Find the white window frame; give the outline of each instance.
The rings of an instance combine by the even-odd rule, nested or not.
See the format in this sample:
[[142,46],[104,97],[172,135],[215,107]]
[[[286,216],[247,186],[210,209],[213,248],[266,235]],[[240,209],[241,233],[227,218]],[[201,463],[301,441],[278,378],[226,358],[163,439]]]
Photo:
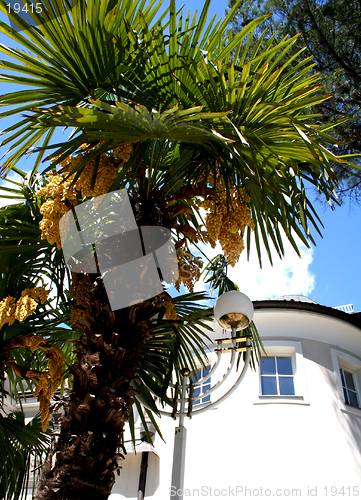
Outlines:
[[[356,395],[357,406],[345,403],[349,406],[360,409],[361,408],[360,403],[360,396],[358,391],[357,390],[357,386],[356,382],[355,373],[352,371],[342,366],[340,366],[340,375],[342,371],[342,373],[345,383],[346,384],[342,384],[343,391],[344,395],[345,400],[346,399],[345,394],[345,390],[347,393],[347,397],[349,400],[349,392],[354,393],[355,397]],[[354,389],[352,389],[348,386],[347,381],[346,374],[351,376],[354,387]],[[341,376],[341,380],[342,382],[342,378]]]
[[[292,384],[295,393],[294,383],[295,373],[294,360],[292,354],[282,354],[284,355],[266,353],[268,355],[263,357],[263,362],[260,362],[260,371],[261,391],[262,395],[268,395],[266,396],[274,395],[276,396],[281,394],[263,394],[262,389],[262,379],[265,380],[268,378],[276,379],[277,392],[281,391],[280,390],[280,377],[284,377],[288,379],[292,379]],[[285,375],[278,373],[278,359],[291,359],[292,374]],[[275,364],[275,372],[271,374],[262,374],[262,366],[265,359],[273,359]]]
[[361,360],[349,354],[339,350],[331,348],[331,353],[334,371],[339,398],[340,409],[343,413],[347,413],[355,415],[361,418],[361,409],[346,404],[341,381],[340,367],[353,374],[354,382],[359,401],[361,404]]
[[[207,395],[209,396],[205,396],[210,398],[209,401],[202,402],[203,397],[200,394],[199,398],[192,403],[193,408],[200,408],[212,402],[212,394]],[[200,375],[199,379],[203,378],[203,370],[208,368],[210,372],[212,366],[208,364],[205,368],[201,365],[200,365],[196,367],[198,372],[199,370],[200,374]],[[209,385],[209,390],[212,386],[212,376],[209,376],[210,383],[203,382],[200,386],[197,386],[201,388],[201,389]],[[193,377],[194,373],[193,371],[190,376]],[[199,403],[195,404],[197,400],[201,401]],[[197,383],[197,380],[192,383],[195,384]],[[194,394],[192,395],[196,397]]]
[[305,375],[303,354],[301,342],[296,341],[270,340],[262,340],[266,352],[265,356],[291,357],[292,361],[295,395],[262,395],[261,384],[261,371],[259,366],[258,369],[259,391],[258,399],[253,404],[275,404],[279,403],[288,404],[298,404],[309,405],[309,401]]

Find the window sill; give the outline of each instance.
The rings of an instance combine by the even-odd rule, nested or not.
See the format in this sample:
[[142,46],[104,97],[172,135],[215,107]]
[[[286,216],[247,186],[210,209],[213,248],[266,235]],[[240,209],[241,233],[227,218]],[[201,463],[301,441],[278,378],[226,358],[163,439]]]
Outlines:
[[254,402],[255,405],[260,404],[295,404],[308,405],[309,407],[309,402],[305,401],[305,399],[303,396],[291,395],[287,396],[273,395],[271,396],[261,395],[258,397],[258,401]]
[[357,418],[361,418],[361,409],[346,405],[342,405],[340,408],[342,412],[343,413],[353,415],[359,417]]
[[192,406],[192,410],[193,410],[197,409],[202,408],[212,403],[212,401],[208,401],[210,402],[203,402],[195,405],[194,403]]

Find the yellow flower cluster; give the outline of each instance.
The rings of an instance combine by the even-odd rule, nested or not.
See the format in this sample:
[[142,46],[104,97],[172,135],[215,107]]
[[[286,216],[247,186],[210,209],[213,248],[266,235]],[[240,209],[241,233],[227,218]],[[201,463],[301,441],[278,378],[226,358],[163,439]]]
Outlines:
[[179,276],[175,284],[175,288],[179,291],[182,283],[192,293],[194,289],[194,284],[199,280],[201,273],[201,269],[203,266],[203,262],[200,257],[196,257],[186,250],[180,247],[177,251],[178,264],[179,272]]
[[112,152],[101,154],[100,156],[96,178],[92,189],[93,170],[95,165],[94,160],[90,160],[74,184],[72,185],[76,175],[75,173],[68,177],[69,173],[79,166],[85,160],[88,153],[78,153],[77,155],[71,156],[60,162],[61,172],[54,174],[49,174],[49,183],[37,192],[37,196],[44,196],[48,198],[41,206],[40,212],[43,216],[40,226],[42,232],[41,239],[47,239],[51,245],[56,244],[59,250],[61,247],[61,239],[59,227],[59,222],[62,216],[70,210],[72,206],[76,206],[79,200],[90,197],[96,197],[106,193],[117,176],[117,172],[119,165],[115,160],[121,160],[125,163],[129,159],[132,151],[132,147],[129,143],[116,148]]
[[11,325],[14,323],[15,319],[15,314],[16,306],[14,297],[8,296],[0,302],[0,327],[1,329],[4,324],[8,324]]
[[175,306],[171,298],[172,297],[167,296],[164,298],[163,305],[164,305],[166,309],[165,311],[165,315],[168,320],[176,320],[178,317],[176,311]]
[[44,372],[39,375],[36,391],[34,392],[34,396],[38,398],[39,403],[39,408],[41,415],[41,423],[43,432],[45,432],[47,428],[50,417],[50,412],[49,408],[51,396],[50,391],[51,381],[50,376],[48,372]]
[[[47,364],[48,370],[46,370],[39,375],[37,383],[37,387],[33,395],[37,397],[40,404],[40,408],[42,429],[45,432],[47,428],[50,416],[49,407],[51,398],[61,384],[63,377],[63,370],[65,358],[61,350],[55,346],[50,347],[46,346],[46,339],[40,336],[34,336],[31,340],[31,351],[33,352],[38,349],[45,351],[48,358],[48,362]],[[40,344],[45,344],[44,347]]]
[[39,348],[40,344],[44,343],[44,344],[46,343],[46,339],[44,337],[36,335],[35,335],[31,338],[31,342],[30,347],[32,353]]
[[51,379],[51,385],[50,389],[52,394],[56,392],[61,383],[63,379],[63,370],[65,358],[61,350],[57,346],[53,346],[47,350],[47,356],[49,356],[48,362],[48,366],[49,372]]
[[15,319],[16,319],[20,322],[24,321],[24,320],[36,310],[37,306],[38,305],[36,301],[30,297],[26,295],[24,296],[23,296],[18,300],[16,304],[15,315]]
[[20,298],[15,303],[15,298],[8,296],[0,302],[0,329],[5,324],[12,325],[15,320],[22,322],[35,311],[39,301],[44,304],[49,293],[44,288],[40,287],[33,287],[35,288],[23,290]]
[[[204,201],[199,202],[198,205],[207,210],[205,222],[209,237],[215,242],[218,240],[221,245],[224,254],[230,264],[234,266],[244,248],[243,234],[246,226],[254,229],[254,223],[251,217],[250,210],[248,205],[250,198],[247,194],[244,188],[230,188],[230,200],[227,200],[227,195],[223,177],[217,174],[216,179],[215,193],[209,194]],[[214,177],[212,173],[207,179],[207,183],[213,186],[214,182]]]
[[72,194],[70,192],[69,179],[62,184],[63,178],[60,174],[51,174],[49,177],[49,182],[47,185],[37,192],[37,196],[42,196],[53,197],[53,199],[49,198],[43,203],[40,209],[40,212],[43,216],[39,226],[42,231],[41,239],[46,239],[52,246],[55,242],[59,250],[61,247],[61,241],[59,227],[59,222],[61,217],[71,209],[65,202],[65,196],[68,195],[73,198]]
[[31,297],[33,299],[38,302],[39,301],[43,304],[46,302],[48,295],[49,292],[47,291],[42,287],[35,287],[31,289],[26,289],[22,291],[21,295],[22,297],[27,296]]

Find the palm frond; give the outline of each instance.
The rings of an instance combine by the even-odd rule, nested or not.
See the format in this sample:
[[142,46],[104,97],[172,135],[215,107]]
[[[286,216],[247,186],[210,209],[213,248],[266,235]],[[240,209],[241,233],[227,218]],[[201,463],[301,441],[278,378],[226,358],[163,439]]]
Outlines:
[[50,442],[50,437],[42,432],[41,427],[40,416],[38,415],[31,420],[27,425],[25,422],[25,417],[22,410],[3,415],[0,411],[0,496],[5,500],[20,500],[26,498],[28,486],[32,478],[31,467],[35,467],[42,459]]
[[[161,2],[151,1],[145,9],[143,1],[126,0],[114,2],[110,0],[96,4],[82,0],[75,2],[70,10],[63,0],[41,1],[43,12],[55,10],[55,14],[45,20],[41,15],[31,14],[39,28],[35,29],[14,13],[9,14],[6,1],[0,0],[0,11],[9,16],[11,21],[20,32],[0,21],[0,31],[19,45],[25,48],[26,52],[0,44],[0,51],[15,61],[0,61],[0,67],[12,73],[0,75],[0,81],[12,84],[30,86],[30,90],[4,94],[0,99],[0,106],[12,106],[11,112],[6,111],[5,115],[20,113],[38,106],[65,103],[69,105],[85,104],[87,98],[102,98],[116,95],[116,90],[123,78],[124,60],[124,53],[129,45],[128,31],[137,30],[142,16],[149,24],[153,21],[159,10]],[[6,132],[11,134],[6,141],[13,142],[8,151],[8,155],[2,170],[6,172],[11,168],[33,148],[37,146],[46,147],[53,132],[52,128],[26,130],[23,119],[16,125],[8,128]],[[119,48],[114,42],[114,35],[123,46]],[[43,153],[40,153],[36,162],[38,165]]]
[[[40,218],[34,215],[38,206],[24,203],[0,208],[0,256],[0,301],[9,296],[19,299],[23,290],[37,286],[44,286],[51,291],[50,299],[23,322],[15,321],[12,325],[6,324],[1,328],[0,342],[3,348],[11,341],[16,344],[15,340],[24,338],[30,335],[37,335],[42,336],[62,349],[68,363],[72,362],[74,356],[70,342],[74,340],[78,334],[70,329],[70,309],[67,296],[66,285],[69,280],[69,272],[64,263],[62,253],[56,250],[41,238],[39,223]],[[27,348],[15,348],[8,353],[15,365],[26,371],[30,369],[41,370],[47,365],[47,359],[44,353],[40,352],[33,353]],[[7,372],[7,382],[11,397],[17,399],[21,393],[24,397],[27,390],[33,390],[33,386],[29,380],[25,380],[9,366]],[[0,381],[3,389],[4,381]],[[71,375],[66,373],[66,379]]]
[[29,119],[46,126],[67,126],[80,128],[85,132],[81,143],[109,140],[109,149],[125,143],[143,141],[150,139],[166,139],[175,141],[200,143],[211,140],[230,141],[220,136],[211,126],[207,126],[205,120],[213,123],[225,119],[227,112],[217,113],[204,113],[202,105],[195,108],[179,110],[177,105],[171,109],[160,113],[154,110],[150,113],[145,106],[132,107],[125,103],[117,102],[113,106],[101,101],[89,100],[93,108],[69,107],[61,106],[57,108],[41,109],[36,110],[40,116],[36,118],[28,115]]
[[209,263],[203,271],[202,274],[205,273],[204,277],[210,275],[205,282],[210,284],[211,288],[211,294],[214,290],[218,290],[218,295],[222,295],[224,293],[228,291],[235,290],[239,290],[238,286],[231,280],[227,277],[227,271],[229,263],[224,256],[220,254],[214,257]]
[[[141,4],[125,1],[116,3],[113,12],[121,12],[123,17],[107,12],[108,1],[91,10],[89,2],[81,1],[71,10],[39,26],[39,31],[22,30],[23,34],[11,32],[3,25],[3,31],[26,47],[29,54],[3,47],[2,51],[19,62],[5,67],[20,75],[6,78],[36,88],[27,95],[7,94],[0,99],[2,105],[18,105],[21,113],[26,111],[26,119],[9,128],[4,144],[9,144],[11,157],[4,163],[4,169],[15,165],[16,160],[37,143],[39,155],[43,156],[50,145],[50,136],[57,125],[75,127],[74,138],[55,152],[61,155],[58,161],[75,152],[85,142],[109,140],[108,148],[123,142],[161,140],[190,144],[189,150],[192,157],[192,168],[185,164],[182,176],[188,183],[206,174],[212,164],[219,163],[228,193],[231,186],[243,186],[251,197],[250,208],[257,227],[254,233],[247,229],[248,243],[254,238],[261,263],[261,240],[271,260],[271,244],[282,257],[283,247],[279,238],[281,227],[297,252],[296,234],[305,245],[312,240],[311,228],[320,233],[321,224],[305,191],[305,185],[312,185],[322,193],[331,204],[336,202],[334,189],[335,177],[332,166],[335,162],[350,166],[349,159],[335,156],[325,148],[336,141],[315,125],[309,124],[305,110],[322,102],[330,96],[320,96],[316,76],[309,73],[313,65],[308,57],[291,66],[297,55],[289,55],[297,37],[286,38],[277,43],[271,36],[261,51],[261,43],[253,44],[254,31],[266,18],[255,19],[234,36],[225,37],[229,16],[217,28],[206,21],[209,2],[205,3],[198,24],[176,12],[174,1],[170,2],[169,21],[163,24],[154,17],[159,5],[141,11]],[[131,170],[128,166],[119,173],[117,183]],[[85,162],[78,166],[77,175],[85,168]],[[60,12],[62,0],[57,0],[55,4]],[[85,24],[78,13],[88,17]],[[201,37],[204,29],[209,36]]]

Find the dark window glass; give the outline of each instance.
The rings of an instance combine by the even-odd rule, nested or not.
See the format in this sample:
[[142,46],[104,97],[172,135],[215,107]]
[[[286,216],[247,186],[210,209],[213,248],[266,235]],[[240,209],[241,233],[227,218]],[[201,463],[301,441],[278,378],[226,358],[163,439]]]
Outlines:
[[278,394],[277,387],[277,377],[268,376],[266,377],[261,377],[261,383],[262,395],[276,395]]
[[262,395],[295,395],[292,359],[291,357],[274,356],[263,358],[263,362],[260,363],[261,379],[261,387]]
[[355,391],[355,387],[352,373],[345,371],[344,370],[344,375],[346,383],[347,388],[353,390],[351,391]]
[[260,363],[261,375],[275,375],[276,373],[276,369],[275,358],[273,357],[265,357]]
[[277,357],[277,370],[279,375],[293,375],[292,360],[290,357]]
[[[201,386],[194,388],[193,392],[193,396],[198,396],[202,394],[211,388],[211,378],[209,378],[203,382]],[[198,373],[194,374],[192,374],[192,380],[195,384],[198,380],[206,376],[210,371],[210,367],[206,367],[208,368],[201,368]],[[197,400],[193,401],[193,405],[199,405],[200,403],[204,403],[212,401],[211,400],[211,396],[209,395],[204,397]]]
[[340,373],[342,385],[343,392],[346,404],[350,405],[356,408],[360,408],[357,395],[353,374],[341,368]]
[[348,402],[348,404],[356,408],[359,408],[358,399],[357,401],[357,396],[356,392],[350,391],[351,390],[347,391],[348,395],[349,404]]
[[280,395],[295,395],[293,377],[279,377],[279,381]]

